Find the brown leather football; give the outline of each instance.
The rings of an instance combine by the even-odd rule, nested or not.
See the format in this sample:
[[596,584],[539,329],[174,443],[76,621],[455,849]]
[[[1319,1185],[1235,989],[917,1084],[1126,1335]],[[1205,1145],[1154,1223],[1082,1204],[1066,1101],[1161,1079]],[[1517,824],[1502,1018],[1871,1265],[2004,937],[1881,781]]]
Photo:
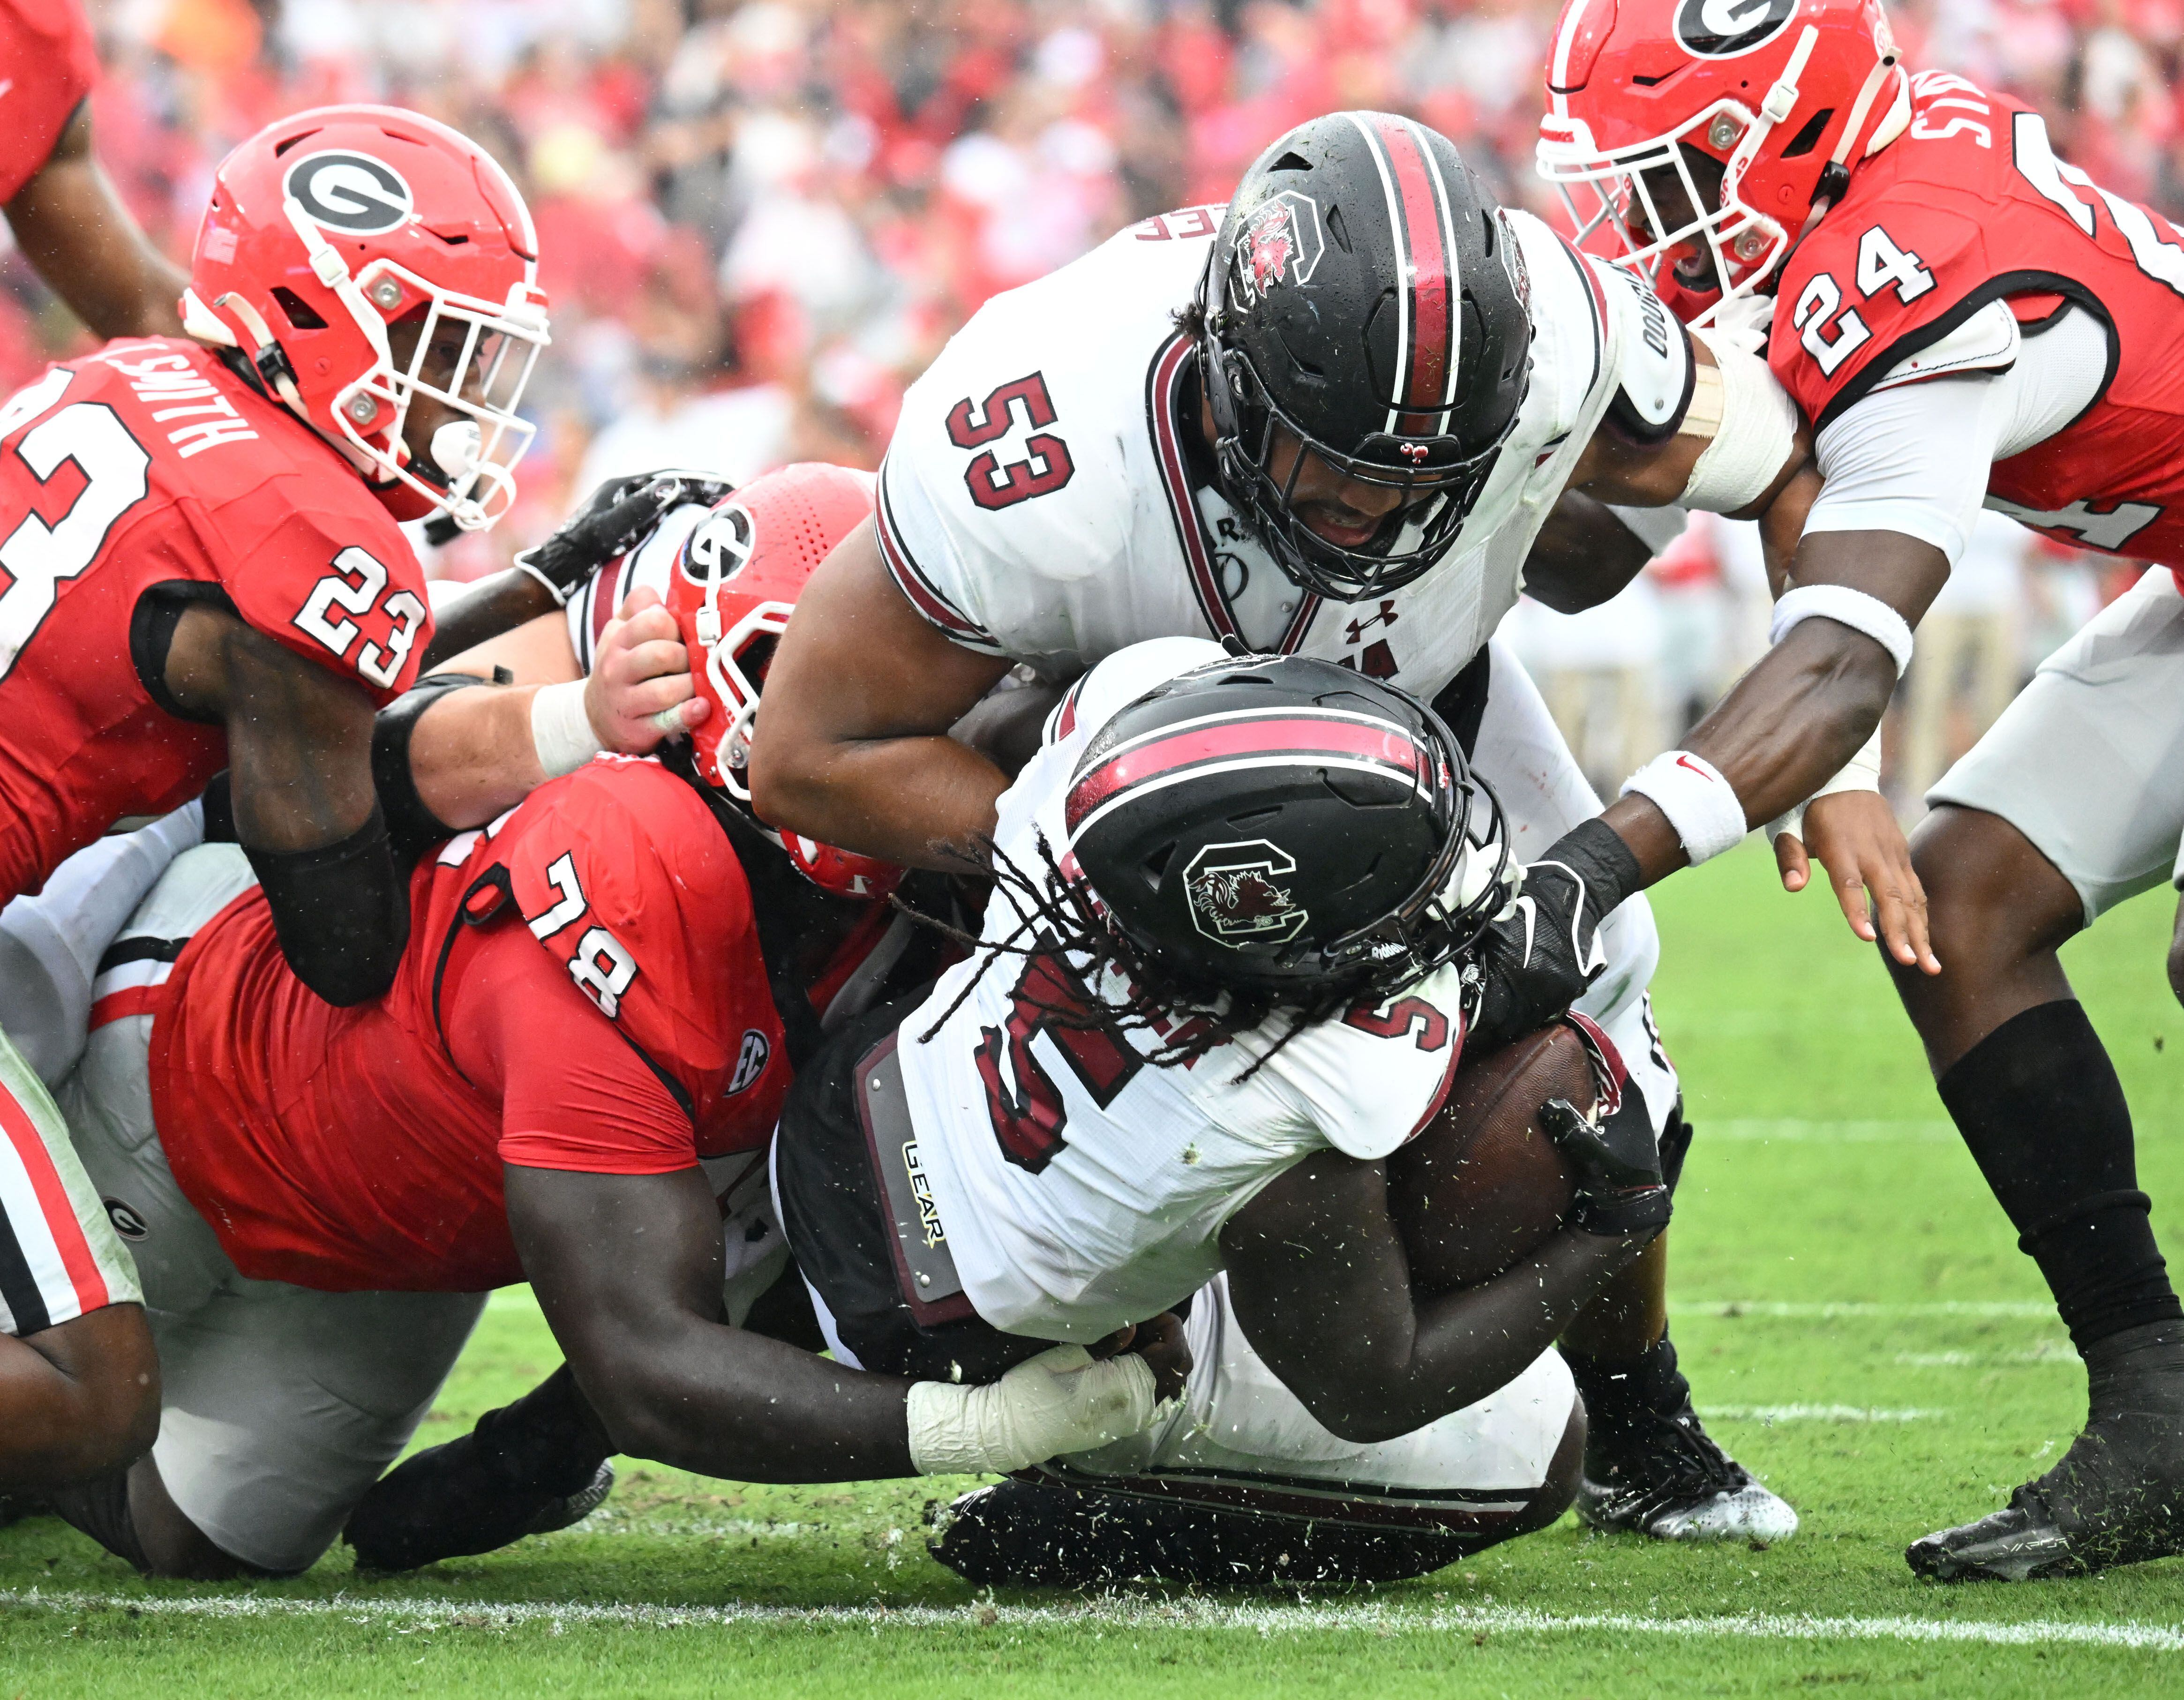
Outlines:
[[1414,1290],[1424,1297],[1481,1283],[1531,1253],[1556,1229],[1574,1196],[1574,1173],[1540,1125],[1537,1111],[1551,1098],[1563,1097],[1588,1113],[1594,1101],[1594,1081],[1586,1050],[1572,1028],[1559,1022],[1511,1045],[1476,1065],[1460,1065],[1450,1098],[1423,1132],[1387,1160],[1391,1210],[1410,1257]]

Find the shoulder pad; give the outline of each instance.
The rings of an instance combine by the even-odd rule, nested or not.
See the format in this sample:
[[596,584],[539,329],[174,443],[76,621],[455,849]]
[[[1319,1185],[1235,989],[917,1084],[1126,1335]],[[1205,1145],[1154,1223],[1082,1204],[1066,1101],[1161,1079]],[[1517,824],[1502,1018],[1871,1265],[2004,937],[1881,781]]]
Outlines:
[[1686,332],[1642,279],[1624,267],[1616,267],[1610,273],[1623,287],[1609,291],[1612,309],[1623,318],[1617,389],[1606,417],[1618,432],[1640,445],[1650,446],[1668,440],[1680,426],[1693,391],[1696,370]]

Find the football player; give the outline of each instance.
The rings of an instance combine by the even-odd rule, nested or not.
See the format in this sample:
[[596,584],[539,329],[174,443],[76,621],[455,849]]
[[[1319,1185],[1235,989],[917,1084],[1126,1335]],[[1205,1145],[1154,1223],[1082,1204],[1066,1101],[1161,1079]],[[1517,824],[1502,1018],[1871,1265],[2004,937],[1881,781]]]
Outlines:
[[98,70],[93,33],[78,0],[0,0],[0,86],[7,90],[6,125],[0,128],[0,201],[18,248],[89,330],[101,338],[178,334],[182,329],[178,303],[188,279],[155,248],[125,209],[93,155],[89,96]]
[[[1933,789],[1909,859],[1873,889],[1898,989],[1925,1045],[1942,1099],[2052,1292],[2088,1371],[2089,1420],[2064,1458],[1992,1516],[1921,1539],[1907,1556],[1923,1576],[2027,1579],[2184,1552],[2184,1325],[2136,1178],[2131,1118],[2114,1070],[2059,964],[2057,947],[2110,907],[2184,871],[2172,655],[2184,632],[2184,234],[2058,158],[2039,114],[1944,71],[1907,72],[1877,0],[1790,0],[1729,12],[1667,0],[1571,0],[1555,36],[1540,153],[1543,171],[1593,197],[1579,211],[1696,324],[1744,326],[1811,421],[1824,479],[1774,616],[1774,648],[1702,725],[1605,816],[1627,847],[1620,891],[1711,855],[1802,800],[1873,732],[1913,649],[1913,629],[1964,547],[1982,504],[2074,545],[2161,563],[2053,657],[1986,735]],[[1895,833],[1868,772],[1864,786],[1815,804],[1804,837],[1777,840],[1788,884],[1804,878],[1806,844],[1830,868],[1847,913],[1865,907],[1852,861]]]
[[[1045,744],[999,801],[991,860],[998,881],[975,951],[932,988],[850,1023],[797,1079],[776,1137],[775,1190],[782,1222],[838,1362],[983,1382],[1057,1340],[1095,1341],[1135,1319],[1188,1307],[1195,1365],[1186,1407],[1160,1429],[1048,1473],[1076,1494],[981,1491],[957,1507],[936,1552],[978,1581],[1112,1580],[1149,1560],[1171,1578],[1206,1584],[1418,1574],[1559,1515],[1573,1495],[1581,1422],[1556,1335],[1666,1224],[1669,1206],[1650,1115],[1603,1041],[1603,1119],[1596,1130],[1561,1106],[1549,1129],[1577,1161],[1580,1190],[1567,1225],[1502,1275],[1440,1296],[1414,1289],[1387,1161],[1440,1113],[1463,1055],[1471,950],[1506,900],[1507,833],[1453,733],[1412,697],[1316,657],[1237,655],[1201,638],[1133,645],[1094,667],[1054,713]],[[1165,1540],[1150,1540],[1144,1494],[1168,1506]]]
[[[1804,488],[1793,408],[1758,359],[1707,331],[1687,337],[1637,277],[1582,255],[1529,214],[1496,208],[1446,139],[1404,118],[1338,112],[1278,140],[1247,172],[1233,202],[1149,219],[1058,273],[989,302],[910,391],[881,476],[879,513],[819,574],[783,643],[750,779],[760,813],[787,828],[901,861],[940,866],[990,831],[1004,774],[940,734],[1013,663],[1064,679],[1129,643],[1168,634],[1235,639],[1254,650],[1316,655],[1434,701],[1507,810],[1537,928],[1513,920],[1486,941],[1475,1043],[1482,1049],[1550,1018],[1577,992],[1639,1076],[1675,1169],[1685,1140],[1674,1071],[1652,1030],[1645,992],[1658,947],[1648,911],[1597,904],[1596,846],[1561,840],[1593,812],[1594,798],[1515,656],[1488,640],[1524,583],[1566,607],[1612,594],[1622,577],[1534,546],[1557,504],[1683,503],[1775,517]],[[1634,1265],[1566,1340],[1596,1424],[1590,1475],[1618,1491],[1624,1513],[1663,1535],[1783,1537],[1795,1517],[1704,1435],[1665,1335],[1664,1245]]]
[[[0,897],[36,890],[64,860],[125,817],[161,813],[198,796],[223,766],[231,778],[207,811],[214,835],[238,839],[263,885],[282,950],[312,994],[348,1006],[386,989],[407,936],[407,887],[392,857],[368,760],[375,711],[409,685],[430,625],[421,571],[396,521],[437,511],[476,528],[490,523],[512,496],[511,468],[532,431],[512,411],[547,329],[528,214],[504,173],[475,144],[432,120],[392,109],[349,107],[301,113],[247,140],[219,168],[182,303],[187,336],[112,343],[97,354],[54,367],[0,407]],[[0,1478],[48,1480],[109,1468],[140,1448],[157,1407],[149,1350],[128,1259],[71,1157],[59,1119],[31,1067],[0,1043]],[[101,885],[109,902],[136,889]]]
[[[766,1209],[765,1151],[798,1048],[890,931],[888,910],[809,887],[728,800],[651,762],[604,761],[562,778],[489,830],[460,835],[424,861],[411,882],[418,925],[388,994],[346,1010],[314,996],[283,960],[265,897],[239,852],[208,845],[176,861],[111,950],[88,1051],[60,1093],[86,1168],[131,1235],[153,1313],[166,1400],[157,1446],[135,1469],[50,1497],[64,1516],[134,1563],[160,1575],[214,1576],[307,1568],[421,1419],[493,1287],[529,1279],[565,1351],[599,1456],[619,1450],[736,1479],[827,1480],[1015,1467],[1133,1433],[1152,1416],[1156,1372],[1141,1354],[1097,1363],[1070,1347],[983,1388],[858,1374],[729,1324],[786,1265]],[[830,519],[870,510],[858,474],[795,468],[751,486],[739,509],[745,525],[780,541],[763,584],[808,573]],[[1156,1325],[1150,1339],[1175,1380],[1176,1346]]]

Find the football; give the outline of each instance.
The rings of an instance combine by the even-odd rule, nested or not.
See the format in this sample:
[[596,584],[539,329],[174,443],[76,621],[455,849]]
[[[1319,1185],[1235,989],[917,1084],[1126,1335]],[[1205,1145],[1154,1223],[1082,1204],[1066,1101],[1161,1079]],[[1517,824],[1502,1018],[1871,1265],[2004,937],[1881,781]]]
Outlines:
[[1587,1052],[1573,1028],[1558,1022],[1473,1065],[1461,1065],[1448,1101],[1420,1134],[1387,1160],[1391,1207],[1411,1261],[1414,1285],[1420,1294],[1436,1294],[1480,1284],[1531,1252],[1557,1227],[1574,1194],[1572,1171],[1539,1123],[1540,1106],[1558,1096],[1590,1112],[1595,1086]]

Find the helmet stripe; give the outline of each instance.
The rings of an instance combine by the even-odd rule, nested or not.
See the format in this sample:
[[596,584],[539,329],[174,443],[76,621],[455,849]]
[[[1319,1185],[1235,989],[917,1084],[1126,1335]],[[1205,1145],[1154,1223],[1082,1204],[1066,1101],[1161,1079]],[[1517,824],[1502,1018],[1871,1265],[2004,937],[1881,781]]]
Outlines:
[[[1373,124],[1358,114],[1346,114],[1360,132],[1378,172],[1384,192],[1398,281],[1407,281],[1412,276],[1412,265],[1402,203],[1392,178],[1386,146]],[[1412,305],[1410,288],[1399,287],[1395,293],[1398,308],[1397,341],[1395,365],[1396,392],[1391,400],[1400,402],[1403,398],[1410,355]],[[1390,406],[1383,429],[1391,434],[1398,431],[1398,409]]]
[[1376,120],[1399,201],[1405,232],[1403,248],[1410,324],[1408,366],[1399,364],[1397,398],[1403,406],[1392,429],[1407,434],[1438,434],[1434,415],[1446,410],[1452,376],[1451,311],[1455,296],[1452,257],[1430,172],[1429,148],[1413,125],[1399,119]]
[[1072,835],[1089,813],[1143,785],[1168,782],[1183,769],[1206,763],[1255,757],[1294,756],[1301,766],[1323,761],[1380,766],[1418,784],[1424,770],[1424,760],[1414,740],[1389,727],[1362,723],[1352,717],[1301,714],[1279,718],[1253,718],[1201,723],[1135,744],[1094,766],[1071,786],[1066,803],[1066,822]]

